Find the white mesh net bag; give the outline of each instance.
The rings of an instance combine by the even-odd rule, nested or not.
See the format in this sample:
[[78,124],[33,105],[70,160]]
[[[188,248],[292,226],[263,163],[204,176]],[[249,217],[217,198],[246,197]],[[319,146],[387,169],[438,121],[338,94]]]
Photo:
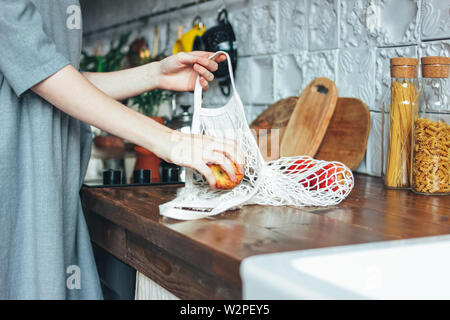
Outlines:
[[204,178],[193,170],[187,168],[185,187],[180,189],[175,199],[160,206],[160,214],[172,218],[186,220],[196,219],[215,215],[230,209],[249,204],[300,206],[325,206],[338,204],[347,197],[353,187],[354,183],[352,172],[342,163],[317,160],[307,156],[287,157],[265,163],[256,141],[247,123],[242,102],[235,87],[230,57],[224,52],[219,51],[209,58],[211,59],[220,53],[226,54],[228,63],[233,94],[228,103],[223,107],[214,109],[202,108],[202,89],[197,78],[194,94],[194,112],[192,126],[192,133],[226,138],[235,140],[244,153],[246,160],[244,177],[241,183],[232,190],[212,190]]

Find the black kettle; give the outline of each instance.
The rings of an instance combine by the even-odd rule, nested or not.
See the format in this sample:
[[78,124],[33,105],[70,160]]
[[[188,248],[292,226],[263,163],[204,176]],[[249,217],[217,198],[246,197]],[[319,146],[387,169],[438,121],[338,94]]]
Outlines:
[[182,111],[179,115],[174,115],[172,119],[166,124],[169,128],[185,133],[191,133],[192,115],[193,114],[189,113],[190,105],[180,105]]

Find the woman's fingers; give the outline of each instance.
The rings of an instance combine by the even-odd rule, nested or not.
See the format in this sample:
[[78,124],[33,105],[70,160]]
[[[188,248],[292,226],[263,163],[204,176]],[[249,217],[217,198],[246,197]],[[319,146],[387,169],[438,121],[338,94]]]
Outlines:
[[208,137],[213,146],[213,150],[222,153],[227,157],[234,163],[235,163],[240,173],[244,174],[245,160],[245,156],[242,150],[238,145],[236,141],[227,139],[222,139],[214,137]]
[[235,144],[230,146],[224,150],[227,157],[231,159],[236,165],[238,169],[241,174],[244,174],[245,166],[245,156],[242,151],[241,148],[239,148],[237,144]]
[[217,152],[210,152],[205,155],[204,160],[208,163],[210,163],[218,165],[226,172],[228,176],[232,181],[236,182],[237,180],[234,168],[232,163],[223,153]]
[[211,189],[215,189],[216,187],[216,180],[214,175],[211,169],[204,163],[199,163],[193,168],[195,169],[206,178],[207,181],[210,186]]
[[225,54],[221,54],[215,58],[215,61],[219,63],[226,60],[227,58],[227,56]]
[[198,64],[194,64],[194,70],[198,73],[204,78],[208,81],[210,82],[214,80],[214,75],[204,67]]
[[241,174],[244,174],[245,162],[245,157],[244,160],[240,160],[240,158],[237,154],[236,149],[233,147],[229,147],[231,148],[226,148],[226,149],[222,151],[217,151],[219,152],[223,152],[225,156],[233,162],[236,166],[238,170]]
[[208,57],[206,56],[195,54],[192,52],[188,53],[183,52],[179,53],[178,52],[179,57],[179,61],[184,64],[198,64],[202,66],[210,71],[215,72],[218,68],[218,64],[216,61],[208,59]]
[[200,84],[205,91],[209,89],[209,82],[214,81],[214,75],[211,73],[218,70],[218,63],[226,60],[226,55],[222,54],[219,55],[212,60],[208,58],[214,53],[202,51],[194,51],[188,53],[182,52],[177,54],[180,63],[187,65],[193,65],[193,70],[200,75]]
[[[220,54],[215,57],[212,59],[209,58],[215,53],[210,52],[200,51],[195,51],[188,53],[202,58],[203,58],[201,61],[205,63],[200,63],[204,66],[211,71],[215,72],[218,68],[218,63],[225,61],[228,57],[224,54]],[[213,62],[212,64],[207,62],[207,61],[211,62]],[[208,61],[203,60],[203,59],[205,59]]]
[[193,65],[196,63],[201,64],[199,65],[209,64],[208,59],[204,57],[192,54],[192,53],[181,52],[177,54],[178,61],[186,65]]
[[[211,57],[214,53],[215,52],[197,51],[192,51],[191,54],[192,54],[206,58],[207,58]],[[218,63],[226,60],[227,58],[225,54],[219,54],[218,56],[214,57],[214,61],[215,61]]]
[[201,85],[203,90],[206,91],[209,89],[209,84],[207,80],[205,78],[201,77],[200,78],[200,85]]

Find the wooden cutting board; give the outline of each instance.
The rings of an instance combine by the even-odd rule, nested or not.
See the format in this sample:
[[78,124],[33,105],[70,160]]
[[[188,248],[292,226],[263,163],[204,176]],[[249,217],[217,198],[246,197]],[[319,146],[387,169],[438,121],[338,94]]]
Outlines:
[[[313,156],[317,159],[342,162],[352,170],[356,169],[362,160],[366,150],[370,126],[370,115],[368,107],[361,100],[354,98],[338,98],[334,112],[327,129],[326,133],[317,153]],[[266,130],[273,127],[280,128],[280,139],[282,138],[290,116],[296,105],[298,97],[291,97],[278,101],[272,105],[252,122],[251,128],[256,130],[258,140],[258,144],[262,153],[270,156],[265,160],[267,161],[279,158],[279,152],[277,155],[273,146],[271,153],[270,134],[270,130]],[[264,141],[264,135],[268,136]],[[279,119],[276,115],[280,115]]]
[[253,131],[257,140],[261,153],[266,161],[274,160],[279,158],[279,147],[286,128],[297,101],[299,97],[293,96],[295,97],[289,97],[278,101],[271,105],[264,111],[251,123],[250,127]]
[[356,169],[361,162],[364,156],[366,150],[368,138],[370,130],[370,113],[368,107],[361,100],[354,98],[338,98],[334,113],[329,124],[322,142],[314,158],[322,160],[342,162],[352,170]]
[[304,155],[314,156],[319,148],[325,135],[326,131],[335,109],[338,96],[337,89],[333,81],[327,78],[317,78],[310,83],[303,91],[298,100],[284,133],[280,148],[280,154],[282,157]]

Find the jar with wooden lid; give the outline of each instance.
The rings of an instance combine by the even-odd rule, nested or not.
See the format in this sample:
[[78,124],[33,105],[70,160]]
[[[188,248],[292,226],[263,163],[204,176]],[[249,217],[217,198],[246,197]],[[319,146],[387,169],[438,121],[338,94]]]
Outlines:
[[450,89],[450,58],[446,57],[424,57],[421,59],[422,75],[422,92],[419,104],[419,113],[414,121],[413,132],[413,157],[412,180],[412,190],[417,193],[439,195],[450,195],[450,105],[449,101]]
[[390,90],[386,100],[383,104],[382,112],[382,172],[385,186],[389,188],[396,188],[405,189],[410,188],[412,160],[411,159],[412,135],[412,123],[418,108],[418,99],[419,95],[417,73],[418,75],[418,59],[402,57],[390,59],[391,83]]

